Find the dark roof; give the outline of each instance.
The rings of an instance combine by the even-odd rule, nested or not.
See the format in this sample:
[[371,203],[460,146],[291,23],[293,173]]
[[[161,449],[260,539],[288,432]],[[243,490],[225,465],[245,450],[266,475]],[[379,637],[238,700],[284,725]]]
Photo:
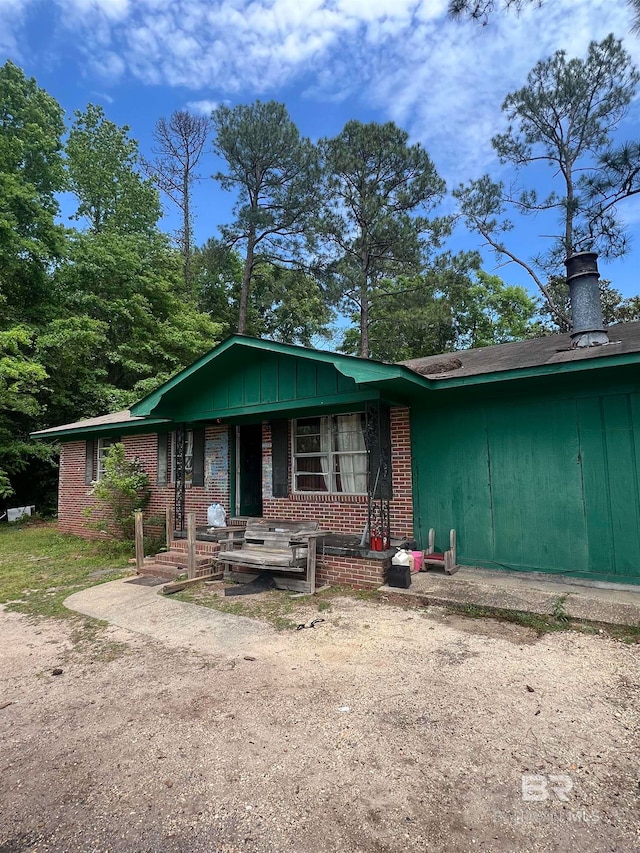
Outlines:
[[608,327],[609,341],[607,345],[572,349],[570,334],[553,335],[519,342],[507,343],[408,360],[400,363],[430,379],[451,379],[551,365],[555,365],[627,354],[640,353],[640,321]]

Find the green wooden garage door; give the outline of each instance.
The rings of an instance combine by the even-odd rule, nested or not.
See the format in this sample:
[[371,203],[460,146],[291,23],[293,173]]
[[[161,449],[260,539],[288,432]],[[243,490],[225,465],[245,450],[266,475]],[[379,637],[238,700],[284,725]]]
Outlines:
[[467,564],[578,575],[640,583],[640,395],[633,393],[565,396],[549,393],[452,404],[435,409],[412,408],[416,532],[424,543],[430,526],[435,526],[441,546],[450,527],[457,528],[460,561]]

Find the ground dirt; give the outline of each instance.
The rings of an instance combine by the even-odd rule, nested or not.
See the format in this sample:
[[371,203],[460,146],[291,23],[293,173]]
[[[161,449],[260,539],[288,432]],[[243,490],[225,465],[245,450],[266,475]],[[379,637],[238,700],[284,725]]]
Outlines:
[[[296,612],[296,617],[325,617],[313,630],[269,632],[252,661],[228,652],[207,655],[172,649],[123,629],[100,628],[82,621],[30,620],[16,613],[0,613],[0,851],[181,851],[335,853],[342,851],[629,851],[640,850],[638,748],[640,696],[640,646],[566,631],[542,636],[520,626],[339,597],[327,612]],[[522,800],[522,774],[544,776],[532,784],[540,801]]]

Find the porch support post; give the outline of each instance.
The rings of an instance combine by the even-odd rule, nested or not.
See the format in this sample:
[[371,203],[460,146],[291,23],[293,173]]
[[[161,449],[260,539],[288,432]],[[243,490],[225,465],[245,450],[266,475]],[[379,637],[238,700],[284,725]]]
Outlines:
[[188,578],[191,579],[195,578],[196,574],[196,517],[195,513],[191,512],[187,516],[187,532],[188,554]]
[[141,574],[144,564],[144,551],[143,528],[143,511],[137,510],[134,515],[135,523],[135,542],[136,564],[136,569],[138,574]]

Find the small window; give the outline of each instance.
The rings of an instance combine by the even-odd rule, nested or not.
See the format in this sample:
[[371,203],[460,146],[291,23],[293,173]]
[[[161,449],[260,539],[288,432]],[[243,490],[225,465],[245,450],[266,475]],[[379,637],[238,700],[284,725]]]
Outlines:
[[99,438],[97,445],[97,473],[96,480],[101,480],[104,475],[105,469],[105,460],[109,449],[113,444],[117,443],[117,439],[103,438]]
[[368,460],[364,436],[364,415],[360,413],[299,419],[294,422],[293,437],[293,475],[294,491],[313,493],[366,494],[368,479]]

